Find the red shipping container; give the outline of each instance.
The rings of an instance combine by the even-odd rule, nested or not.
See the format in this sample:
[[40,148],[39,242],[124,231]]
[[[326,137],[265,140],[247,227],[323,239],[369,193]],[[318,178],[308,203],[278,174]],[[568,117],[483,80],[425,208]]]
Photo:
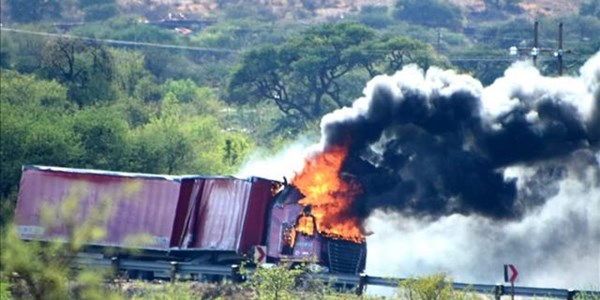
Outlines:
[[[101,227],[105,229],[106,235],[102,238],[91,243],[92,245],[126,247],[163,250],[179,246],[182,241],[186,216],[192,200],[197,197],[200,178],[193,176],[168,176],[104,171],[35,166],[24,166],[22,175],[16,211],[16,224],[22,239],[53,240],[68,238],[70,230],[79,228],[94,217],[103,205],[109,207],[107,217],[100,222]],[[66,214],[53,216],[52,224],[44,224],[41,217],[42,211],[51,207],[59,207],[71,199],[76,199],[77,206]],[[129,240],[144,236],[148,238],[144,244],[130,245]]]
[[258,178],[245,179],[229,178],[205,178],[200,198],[194,204],[193,214],[190,219],[190,225],[187,230],[189,240],[183,244],[183,249],[210,251],[229,251],[237,253],[247,253],[253,246],[260,245],[264,242],[266,220],[269,202],[272,198],[271,191],[272,181]]

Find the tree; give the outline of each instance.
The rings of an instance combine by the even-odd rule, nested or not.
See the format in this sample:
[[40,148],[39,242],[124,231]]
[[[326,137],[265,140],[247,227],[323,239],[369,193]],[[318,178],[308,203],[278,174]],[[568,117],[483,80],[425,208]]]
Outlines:
[[183,113],[187,116],[202,115],[217,115],[221,109],[225,108],[223,104],[219,101],[210,88],[206,87],[199,87],[191,79],[177,80],[168,79],[163,85],[163,94],[173,94],[182,108]]
[[[38,36],[14,33],[9,31],[2,31],[0,41],[1,45],[0,50],[2,62],[1,65],[4,67],[16,70],[22,73],[32,73],[37,72],[41,68],[42,62],[43,52],[46,41]],[[45,31],[48,29],[37,25],[26,25],[23,29],[35,31]]]
[[39,22],[43,20],[60,18],[62,8],[59,0],[6,0],[6,4],[8,5],[9,14],[10,18],[16,22],[25,23]]
[[73,108],[71,104],[67,99],[67,89],[56,81],[42,80],[37,78],[33,75],[23,75],[17,72],[8,70],[3,70],[0,74],[0,101],[12,105],[30,107],[34,109],[39,107],[52,108],[60,110]]
[[118,13],[118,8],[116,0],[79,0],[80,7],[81,7],[85,14],[85,21],[99,21],[108,19],[117,15]]
[[402,64],[411,62],[429,64],[434,61],[444,61],[436,57],[429,46],[407,38],[378,38],[373,31],[363,25],[352,23],[338,23],[319,26],[308,30],[278,46],[267,46],[247,52],[228,82],[227,99],[230,103],[243,104],[255,104],[265,101],[273,103],[284,113],[286,125],[301,127],[314,122],[330,111],[350,104],[353,99],[361,94],[359,89],[347,88],[352,84],[362,86],[367,79],[391,68],[399,68]]
[[137,171],[172,174],[177,171],[182,171],[185,167],[192,159],[193,154],[192,150],[192,141],[181,129],[181,123],[182,121],[180,108],[174,95],[170,93],[166,95],[162,102],[160,114],[152,118],[149,123],[133,132],[133,136],[132,153],[136,153],[135,157],[130,157],[130,168]]
[[268,46],[248,52],[243,58],[240,66],[234,72],[228,85],[228,100],[234,103],[255,103],[266,100],[274,102],[279,108],[293,123],[300,124],[320,118],[324,113],[350,103],[346,100],[341,98],[339,80],[353,69],[362,67],[370,54],[364,51],[364,46],[375,39],[374,32],[364,26],[351,23],[341,23],[339,24],[328,24],[310,29],[280,46]]
[[121,170],[125,169],[127,165],[125,160],[128,155],[128,125],[121,113],[110,107],[89,107],[77,112],[74,116],[73,131],[77,134],[80,144],[85,152],[85,155],[79,163],[82,167],[112,170]]
[[72,118],[58,110],[40,106],[25,106],[15,105],[2,101],[0,105],[1,118],[0,127],[0,174],[0,192],[3,197],[15,190],[20,177],[21,166],[25,164],[37,164],[63,166],[71,165],[80,159],[83,153],[78,143],[78,138],[72,129]]
[[388,26],[393,22],[388,12],[388,7],[386,6],[367,5],[362,7],[360,13],[357,17],[358,21],[370,27],[379,29],[384,28]]
[[146,70],[144,64],[144,56],[142,53],[134,51],[110,49],[110,53],[113,58],[114,64],[113,75],[112,79],[117,91],[126,96],[132,97],[136,95],[136,89],[144,79],[153,80],[152,76],[149,71]]
[[93,42],[87,42],[82,40],[64,39],[56,39],[48,42],[45,49],[42,64],[43,70],[48,78],[55,79],[69,88],[68,97],[80,106],[82,106],[100,101],[105,101],[114,99],[114,92],[112,88],[113,63],[113,59],[109,51],[103,45]]
[[21,166],[25,164],[67,165],[77,160],[83,152],[77,142],[77,138],[71,128],[72,120],[65,112],[72,108],[66,97],[67,89],[54,81],[41,80],[32,75],[23,75],[13,71],[3,70],[0,75],[0,197],[5,197],[15,191],[20,177]]
[[393,12],[393,17],[398,20],[402,20],[430,27],[443,27],[455,29],[459,29],[463,27],[464,19],[463,13],[460,7],[447,1],[435,0],[397,0],[394,5]]
[[429,66],[434,65],[442,67],[446,67],[450,65],[448,61],[444,58],[436,54],[432,47],[430,45],[411,38],[400,36],[384,37],[377,46],[379,52],[386,53],[385,60],[386,66],[384,70],[391,73],[399,70],[404,66],[408,64],[416,64],[425,69],[429,68]]

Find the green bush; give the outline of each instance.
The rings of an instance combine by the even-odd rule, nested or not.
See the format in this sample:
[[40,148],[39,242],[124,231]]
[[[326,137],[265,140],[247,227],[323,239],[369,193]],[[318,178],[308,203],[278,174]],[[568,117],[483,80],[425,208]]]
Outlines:
[[331,285],[309,276],[312,271],[308,262],[299,264],[295,264],[283,262],[278,265],[259,266],[252,272],[242,266],[240,274],[247,276],[247,281],[242,285],[246,288],[250,290],[254,299],[269,300],[300,299],[324,299],[333,297],[338,300],[342,295],[334,291]]
[[[59,205],[42,207],[40,218],[45,230],[49,232],[59,228],[65,229],[66,235],[61,237],[57,237],[52,241],[44,241],[38,240],[26,241],[21,239],[17,227],[13,225],[8,226],[2,233],[1,266],[2,273],[0,279],[2,286],[0,293],[3,299],[10,296],[21,299],[120,299],[117,294],[108,290],[104,282],[105,276],[109,274],[109,269],[87,269],[76,267],[75,262],[76,257],[86,244],[101,239],[105,234],[105,230],[100,226],[112,212],[113,199],[103,199],[82,224],[78,219],[79,202],[86,187],[82,186],[72,190],[69,196]],[[133,192],[138,186],[126,187],[125,193]]]
[[465,21],[463,13],[460,7],[447,1],[433,0],[397,0],[395,3],[392,14],[393,17],[398,20],[411,22],[422,25],[432,27],[443,27],[455,29],[461,29],[463,26]]
[[[579,293],[575,296],[575,300],[600,300],[600,294],[597,292],[593,294],[592,293],[588,293],[582,292],[584,293]],[[596,291],[599,291],[599,289],[596,289]]]
[[454,290],[452,281],[447,278],[445,274],[435,274],[433,275],[416,278],[409,278],[400,282],[398,291],[397,298],[401,299],[416,300],[447,300],[451,299],[456,300],[463,300],[480,299],[476,294],[469,291],[458,291]]

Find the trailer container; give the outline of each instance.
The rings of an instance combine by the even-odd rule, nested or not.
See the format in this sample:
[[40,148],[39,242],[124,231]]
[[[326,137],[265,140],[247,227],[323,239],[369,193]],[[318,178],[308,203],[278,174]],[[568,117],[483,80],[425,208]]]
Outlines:
[[[185,216],[193,200],[196,196],[199,177],[193,176],[170,176],[50,167],[36,166],[24,166],[21,179],[16,211],[17,228],[22,239],[47,240],[68,239],[74,230],[95,219],[105,231],[105,236],[90,243],[92,245],[121,247],[137,247],[147,249],[164,250],[180,245],[183,234]],[[140,244],[131,244],[135,240],[146,241]],[[45,221],[41,216],[50,214]]]

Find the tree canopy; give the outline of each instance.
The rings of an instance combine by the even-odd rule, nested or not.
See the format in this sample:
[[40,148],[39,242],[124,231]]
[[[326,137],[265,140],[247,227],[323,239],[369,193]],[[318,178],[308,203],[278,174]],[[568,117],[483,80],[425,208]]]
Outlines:
[[[264,101],[272,101],[283,112],[291,124],[301,124],[319,119],[327,112],[350,104],[357,94],[348,94],[343,87],[348,86],[347,80],[354,79],[356,85],[366,81],[369,77],[385,72],[394,72],[407,63],[419,63],[427,66],[436,59],[433,51],[429,46],[406,37],[399,38],[379,37],[371,28],[355,23],[332,23],[312,28],[295,36],[278,46],[266,46],[246,53],[232,75],[228,84],[228,99],[230,103],[245,104],[255,104]],[[362,72],[362,76],[354,76]]]

